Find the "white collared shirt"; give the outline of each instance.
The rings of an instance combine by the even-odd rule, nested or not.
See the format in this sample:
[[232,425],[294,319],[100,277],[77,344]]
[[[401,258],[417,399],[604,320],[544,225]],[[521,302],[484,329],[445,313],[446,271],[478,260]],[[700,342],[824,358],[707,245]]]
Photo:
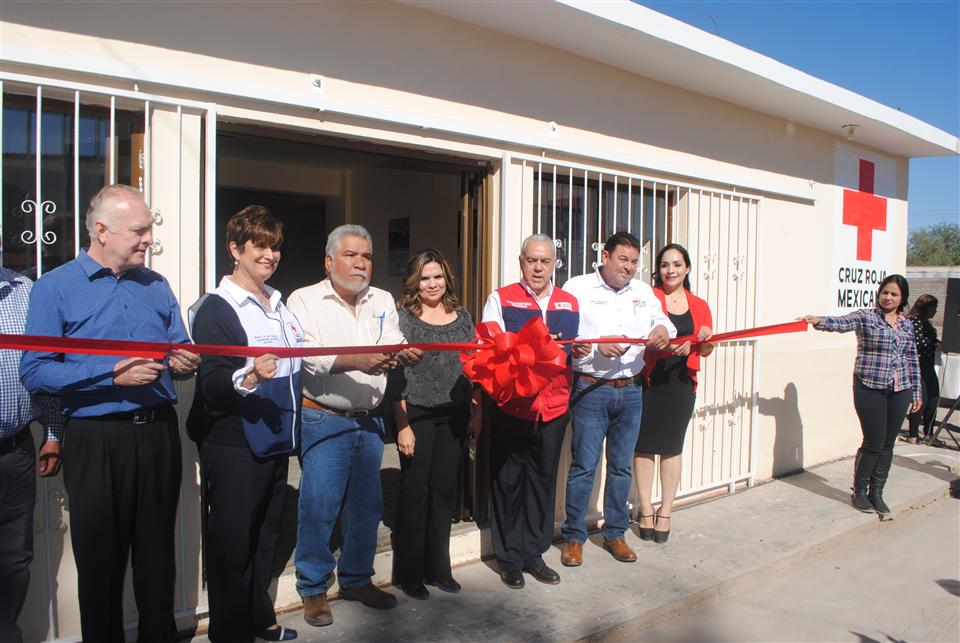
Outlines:
[[[301,321],[305,336],[304,346],[343,346],[400,344],[406,342],[399,328],[399,319],[393,297],[385,291],[370,286],[359,297],[354,311],[336,292],[329,279],[297,290],[288,297],[287,307]],[[339,410],[367,410],[375,408],[382,400],[386,388],[387,374],[371,375],[358,371],[330,374],[337,356],[304,357],[302,377],[304,395],[320,404]]]
[[[281,303],[281,293],[268,285],[263,286],[269,297],[269,308],[265,308],[255,295],[237,284],[228,276],[224,276],[214,293],[220,296],[233,307],[247,336],[249,346],[260,347],[301,347],[304,337],[297,318]],[[253,369],[255,358],[247,357],[244,367],[234,372],[232,378],[234,388],[242,397],[257,391],[257,385],[249,388],[243,386],[244,377]],[[300,370],[301,358],[278,359],[276,377],[288,377]],[[189,311],[190,327],[192,329],[193,316],[202,304],[203,298]]]
[[[498,290],[494,290],[488,297],[482,312],[482,322],[495,322],[500,326],[501,330],[504,329],[504,323],[502,311],[502,304]],[[522,278],[519,283],[535,300],[541,309],[541,315],[545,323],[546,321],[547,308],[553,293],[554,285],[552,280],[542,296],[537,296],[530,288]]]
[[[617,292],[604,281],[599,268],[593,272],[569,279],[563,286],[564,290],[577,297],[580,311],[579,338],[597,338],[605,336],[622,336],[634,338],[646,338],[656,326],[663,325],[671,338],[676,337],[676,328],[663,312],[661,304],[650,286],[635,278]],[[644,345],[632,344],[620,358],[607,358],[597,351],[597,345],[592,345],[591,353],[583,358],[573,360],[574,371],[602,378],[614,379],[639,375],[644,367]]]

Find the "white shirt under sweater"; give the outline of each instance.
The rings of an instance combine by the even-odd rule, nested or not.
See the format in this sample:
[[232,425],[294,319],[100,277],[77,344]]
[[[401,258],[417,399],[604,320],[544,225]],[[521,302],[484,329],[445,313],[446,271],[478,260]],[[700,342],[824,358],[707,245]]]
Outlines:
[[[305,337],[304,346],[346,346],[402,344],[405,340],[399,328],[399,320],[394,299],[388,292],[370,286],[359,295],[354,312],[336,292],[329,279],[297,290],[288,297],[287,307],[301,321]],[[388,375],[371,375],[358,371],[330,374],[337,356],[304,357],[302,373],[303,395],[322,405],[339,410],[370,410],[379,405],[384,396]]]
[[[482,322],[494,322],[498,324],[503,331],[504,325],[502,310],[502,304],[498,290],[494,290],[488,297],[485,303],[482,313]],[[519,283],[535,300],[540,308],[542,318],[546,323],[546,314],[550,299],[552,297],[554,285],[550,282],[547,289],[542,296],[538,297],[526,283],[522,278]]]
[[[605,336],[623,336],[633,338],[646,338],[656,326],[663,325],[672,339],[678,334],[676,328],[664,313],[660,302],[649,285],[634,278],[619,290],[615,290],[604,281],[599,268],[594,272],[569,279],[562,288],[576,297],[579,303],[580,317],[579,338],[597,338]],[[607,379],[634,377],[642,372],[644,365],[644,344],[632,344],[620,358],[607,358],[597,351],[597,345],[593,343],[590,355],[573,360],[573,369],[577,372]]]

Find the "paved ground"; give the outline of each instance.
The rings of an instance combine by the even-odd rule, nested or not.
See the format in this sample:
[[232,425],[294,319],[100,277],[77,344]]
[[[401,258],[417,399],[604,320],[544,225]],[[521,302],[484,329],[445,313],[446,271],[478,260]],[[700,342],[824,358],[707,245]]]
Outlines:
[[[915,533],[925,553],[935,552],[943,567],[936,579],[943,580],[941,592],[955,591],[960,576],[956,555],[944,559],[939,552],[957,549],[957,532],[941,529],[942,521],[960,516],[960,503],[947,495],[960,461],[958,452],[922,446],[898,446],[886,497],[900,523],[880,523],[876,517],[851,510],[848,499],[852,463],[847,459],[675,512],[670,542],[663,546],[642,542],[631,532],[627,541],[638,550],[640,560],[634,564],[617,563],[599,547],[595,536],[585,549],[585,565],[574,570],[560,567],[558,546],[546,554],[547,563],[561,571],[562,583],[556,586],[541,585],[528,576],[525,590],[508,590],[488,563],[469,564],[454,571],[464,588],[458,596],[434,592],[428,601],[416,601],[401,595],[398,608],[379,612],[354,603],[336,601],[333,605],[336,623],[323,629],[306,626],[299,610],[281,616],[281,624],[300,630],[300,641],[561,641],[605,637],[617,640],[638,640],[638,632],[671,625],[672,618],[692,612],[702,616],[706,640],[721,638],[706,610],[712,602],[733,595],[748,596],[757,586],[776,588],[777,579],[796,577],[797,594],[827,597],[826,588],[837,589],[840,578],[857,585],[873,580],[861,574],[867,563],[831,567],[823,552],[852,552],[860,542],[874,543],[867,551],[899,568],[894,578],[904,582],[871,587],[858,595],[839,590],[823,603],[837,604],[828,627],[816,601],[803,608],[805,617],[791,622],[777,615],[790,612],[797,599],[761,589],[759,596],[768,596],[766,604],[737,603],[745,618],[764,610],[768,621],[783,623],[779,638],[757,634],[758,638],[789,640],[833,640],[851,632],[865,642],[888,631],[893,640],[917,640],[919,630],[887,630],[884,620],[863,619],[858,611],[880,604],[875,593],[890,597],[887,605],[896,605],[897,594],[903,594],[904,605],[922,605],[910,596],[929,582],[901,573],[918,565],[900,533]],[[700,631],[676,636],[687,640]],[[897,538],[886,550],[879,546]],[[953,614],[960,607],[954,597]],[[920,613],[917,622],[928,618]]]
[[906,641],[957,641],[960,637],[960,501],[948,498],[933,502],[922,514],[905,520],[892,521],[854,541],[848,542],[768,581],[652,627],[637,629],[627,624],[600,638],[604,641]]

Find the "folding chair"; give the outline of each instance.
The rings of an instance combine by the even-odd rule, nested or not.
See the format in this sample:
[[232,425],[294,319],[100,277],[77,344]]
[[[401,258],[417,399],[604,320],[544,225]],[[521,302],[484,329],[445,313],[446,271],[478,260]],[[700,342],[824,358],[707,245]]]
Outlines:
[[[949,409],[943,420],[934,420],[931,428],[933,429],[929,437],[924,440],[927,444],[934,444],[943,429],[947,428],[948,434],[957,446],[960,449],[960,443],[954,434],[958,430],[948,423],[952,415],[957,411],[960,406],[960,396],[952,401],[952,404]],[[938,410],[943,402],[949,403],[949,398],[941,398],[936,399]]]

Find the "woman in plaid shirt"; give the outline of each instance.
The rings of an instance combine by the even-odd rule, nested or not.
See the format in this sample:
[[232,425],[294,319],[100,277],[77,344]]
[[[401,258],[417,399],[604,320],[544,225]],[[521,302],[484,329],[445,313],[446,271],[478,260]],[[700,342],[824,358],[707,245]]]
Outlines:
[[921,380],[912,323],[902,312],[906,306],[909,294],[908,283],[902,275],[894,274],[885,278],[878,288],[876,308],[858,310],[840,317],[821,317],[810,315],[803,318],[818,330],[837,332],[857,332],[858,347],[854,371],[853,397],[863,436],[862,443],[856,454],[852,503],[858,510],[871,513],[875,511],[883,517],[891,512],[881,496],[892,462],[894,445],[908,409],[913,413],[921,407]]

